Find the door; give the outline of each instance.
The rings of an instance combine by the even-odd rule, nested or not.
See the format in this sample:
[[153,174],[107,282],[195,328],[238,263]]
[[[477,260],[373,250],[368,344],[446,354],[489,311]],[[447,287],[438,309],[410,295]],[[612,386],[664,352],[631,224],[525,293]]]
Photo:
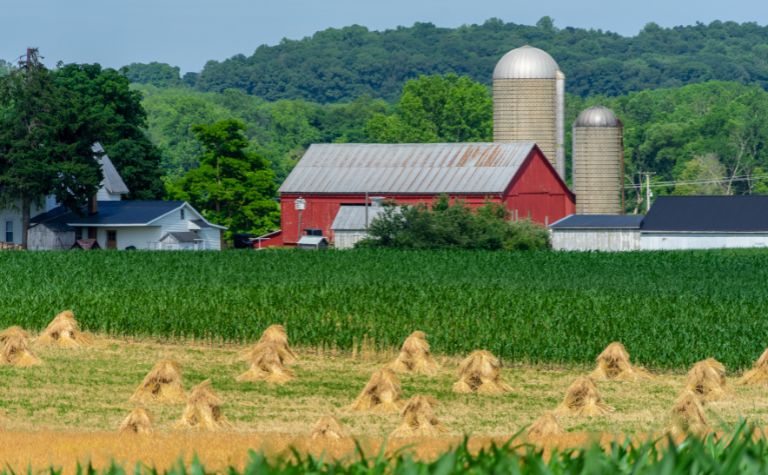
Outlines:
[[113,230],[108,230],[107,233],[107,249],[117,249],[117,231]]

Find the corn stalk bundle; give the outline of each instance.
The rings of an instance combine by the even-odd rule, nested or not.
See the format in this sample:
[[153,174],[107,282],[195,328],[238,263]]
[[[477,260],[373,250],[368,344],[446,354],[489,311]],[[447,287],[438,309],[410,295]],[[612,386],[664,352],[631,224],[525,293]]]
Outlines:
[[541,439],[564,434],[565,431],[555,416],[552,412],[546,412],[532,423],[527,430],[527,436],[532,439]]
[[255,382],[262,381],[275,384],[283,384],[295,378],[294,372],[285,367],[283,361],[280,356],[280,347],[272,343],[258,343],[251,353],[250,367],[247,371],[236,378],[237,381],[248,381]]
[[738,381],[738,384],[745,385],[759,385],[763,386],[768,385],[768,349],[766,349],[754,364],[752,368],[745,373]]
[[384,368],[373,373],[370,379],[358,397],[351,406],[352,410],[362,411],[368,411],[370,410],[383,412],[392,411],[399,411],[401,406],[401,389],[399,380],[394,372],[388,368]]
[[56,346],[64,348],[76,348],[88,345],[90,341],[89,337],[80,331],[79,325],[72,311],[67,310],[60,313],[53,319],[38,338],[37,343],[42,345],[51,346]]
[[676,401],[671,412],[672,423],[671,432],[676,433],[701,433],[707,430],[707,424],[704,413],[704,410],[698,396],[690,390],[685,390]]
[[438,420],[434,414],[433,407],[438,404],[434,398],[416,395],[410,398],[407,402],[401,413],[402,417],[402,423],[389,435],[393,438],[418,437],[433,437],[448,431]]
[[297,360],[297,356],[291,349],[289,345],[287,332],[284,326],[276,324],[270,326],[265,330],[257,343],[250,352],[250,355],[247,354],[242,358],[249,361],[253,359],[253,354],[259,351],[260,345],[272,345],[276,348],[282,364],[287,365],[294,364]]
[[723,364],[712,358],[709,358],[695,363],[688,374],[686,388],[703,401],[711,401],[720,399],[725,396],[726,382],[726,372]]
[[341,423],[335,416],[323,416],[318,420],[313,428],[311,436],[313,439],[338,440],[346,437]]
[[179,428],[187,428],[205,430],[216,430],[228,428],[230,424],[224,416],[221,407],[224,403],[213,391],[210,380],[205,380],[191,390],[186,406],[183,412],[181,420],[175,426]]
[[430,353],[430,346],[426,338],[426,333],[419,331],[415,331],[406,339],[397,358],[390,366],[393,370],[399,373],[413,373],[431,376],[437,372],[437,365]]
[[152,419],[148,411],[143,408],[134,408],[122,422],[119,427],[119,433],[136,434],[148,434],[152,432]]
[[597,364],[596,369],[592,372],[591,377],[597,380],[612,380],[635,381],[650,377],[650,375],[645,369],[631,365],[630,356],[622,343],[618,342],[613,342],[607,346],[601,354],[596,358]]
[[490,352],[483,350],[476,350],[460,363],[458,369],[459,381],[453,385],[453,392],[462,393],[498,394],[510,392],[512,388],[501,380],[501,365],[499,360]]
[[157,363],[145,377],[130,399],[131,402],[143,404],[180,404],[186,402],[186,395],[183,387],[182,376],[180,366],[176,362],[168,360],[164,360]]
[[571,384],[567,390],[563,401],[557,411],[563,414],[582,416],[596,416],[608,413],[613,412],[614,408],[604,403],[594,382],[591,378],[585,376],[578,378]]
[[5,365],[9,365],[19,367],[27,367],[41,364],[41,362],[32,352],[29,346],[28,333],[19,327],[10,327],[0,333],[0,366]]

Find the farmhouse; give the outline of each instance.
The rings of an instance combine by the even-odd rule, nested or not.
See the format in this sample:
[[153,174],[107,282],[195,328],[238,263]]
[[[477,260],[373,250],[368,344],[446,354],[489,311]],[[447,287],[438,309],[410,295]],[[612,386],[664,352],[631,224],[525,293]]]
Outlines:
[[[280,188],[282,236],[283,245],[296,245],[303,235],[319,235],[335,241],[334,221],[337,221],[336,229],[341,231],[350,207],[370,207],[371,197],[381,197],[402,204],[432,203],[439,195],[445,194],[456,200],[461,200],[471,207],[478,207],[490,202],[503,204],[517,219],[529,218],[545,225],[575,212],[575,198],[550,162],[533,142],[501,143],[393,144],[317,144],[311,146]],[[359,219],[356,228],[342,231],[359,231]],[[364,216],[364,211],[358,211],[357,215]]]
[[[43,206],[34,209],[28,236],[28,246],[30,250],[94,249],[221,250],[221,233],[225,228],[209,222],[188,203],[181,201],[123,201],[122,198],[129,190],[113,163],[100,144],[94,144],[95,159],[100,163],[103,178],[100,187],[87,208],[76,212],[58,204],[53,197],[45,198]],[[0,212],[5,225],[5,242],[21,244],[21,216],[18,210],[11,207]]]
[[606,251],[705,249],[768,247],[768,196],[749,195],[745,196],[666,196],[658,198],[646,215],[572,215],[550,225],[553,248],[557,250]]

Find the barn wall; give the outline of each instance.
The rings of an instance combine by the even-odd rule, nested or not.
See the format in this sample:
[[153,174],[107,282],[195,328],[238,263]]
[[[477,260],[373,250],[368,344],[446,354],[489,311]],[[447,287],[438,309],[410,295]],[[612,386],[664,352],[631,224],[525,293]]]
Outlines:
[[607,229],[598,230],[551,229],[552,246],[554,250],[567,251],[631,251],[640,249],[640,235],[639,230],[618,229],[614,230]]
[[672,250],[695,249],[744,248],[768,247],[768,233],[654,233],[643,232],[641,236],[641,249],[646,250]]

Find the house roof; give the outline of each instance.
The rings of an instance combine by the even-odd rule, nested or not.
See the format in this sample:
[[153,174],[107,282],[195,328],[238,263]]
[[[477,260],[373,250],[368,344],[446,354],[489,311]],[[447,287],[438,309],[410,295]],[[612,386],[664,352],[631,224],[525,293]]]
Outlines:
[[643,222],[642,232],[666,231],[675,232],[768,232],[768,196],[756,195],[746,196],[669,196],[659,197],[654,203]]
[[508,143],[381,144],[313,144],[307,151],[279,189],[280,193],[373,193],[434,194],[445,193],[490,194],[503,193],[535,146],[534,142],[512,142]]
[[335,231],[346,230],[365,230],[368,226],[365,224],[370,224],[375,218],[384,213],[386,208],[379,206],[368,206],[368,223],[366,223],[366,207],[362,206],[342,205],[339,210],[333,222],[331,229]]
[[584,214],[580,215],[574,214],[561,219],[549,226],[553,229],[640,229],[644,216],[642,215],[588,215]]
[[96,142],[92,147],[93,152],[96,154],[96,161],[100,164],[102,171],[103,179],[101,183],[108,192],[112,194],[127,194],[130,192],[127,186],[111,160],[100,143]]

